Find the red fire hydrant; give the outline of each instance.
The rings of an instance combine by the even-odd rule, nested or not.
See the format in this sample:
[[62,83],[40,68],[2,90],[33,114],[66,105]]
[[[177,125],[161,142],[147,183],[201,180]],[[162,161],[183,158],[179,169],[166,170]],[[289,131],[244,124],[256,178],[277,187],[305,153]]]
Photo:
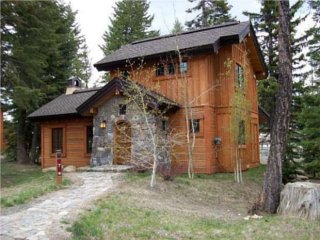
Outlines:
[[61,154],[61,150],[57,150],[56,153],[56,174],[57,172],[56,177],[56,183],[57,185],[61,185],[62,183],[62,165]]

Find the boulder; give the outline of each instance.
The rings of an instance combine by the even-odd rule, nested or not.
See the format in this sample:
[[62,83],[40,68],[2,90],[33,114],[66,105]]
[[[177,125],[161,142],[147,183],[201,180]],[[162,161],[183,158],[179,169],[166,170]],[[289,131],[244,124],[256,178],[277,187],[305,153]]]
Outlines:
[[284,215],[301,218],[315,220],[320,220],[320,184],[316,183],[304,182],[297,182],[291,183],[286,184],[281,194],[280,204],[278,209],[278,213]]

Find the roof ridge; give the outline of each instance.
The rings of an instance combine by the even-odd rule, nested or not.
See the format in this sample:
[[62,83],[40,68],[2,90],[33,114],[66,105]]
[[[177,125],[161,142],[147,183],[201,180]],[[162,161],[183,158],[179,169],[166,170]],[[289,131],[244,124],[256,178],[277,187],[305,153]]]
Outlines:
[[103,87],[93,87],[95,88],[82,89],[74,91],[73,94],[85,93],[86,92],[97,91]]
[[171,37],[184,35],[197,32],[209,30],[222,27],[230,26],[246,22],[248,21],[241,22],[239,21],[231,21],[233,22],[228,22],[211,26],[207,27],[203,27],[203,28],[186,31],[176,34],[170,34],[162,35],[157,37],[153,37],[137,40],[129,44],[123,46],[131,45],[135,45],[141,43],[155,40],[160,39],[167,38]]

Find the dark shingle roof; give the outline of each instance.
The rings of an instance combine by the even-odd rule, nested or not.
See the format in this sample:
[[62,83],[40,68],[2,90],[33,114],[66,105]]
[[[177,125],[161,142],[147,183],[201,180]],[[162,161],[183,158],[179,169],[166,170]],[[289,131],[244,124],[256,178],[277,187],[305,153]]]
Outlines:
[[92,89],[80,90],[76,91],[72,94],[67,95],[63,94],[58,97],[54,99],[50,102],[44,105],[28,116],[30,118],[35,119],[42,118],[55,117],[63,115],[67,115],[71,116],[76,115],[74,116],[79,115],[76,109],[76,108],[82,104],[93,95],[98,91],[97,87],[96,89]]
[[219,44],[219,41],[231,37],[238,37],[241,41],[250,31],[250,22],[232,22],[192,31],[184,32],[178,35],[169,35],[137,41],[127,45],[122,46],[121,48],[113,52],[98,62],[94,65],[98,70],[102,69],[101,67],[111,63],[117,62],[140,57],[144,57],[163,53],[176,51],[178,45],[179,50],[183,50],[207,46]]

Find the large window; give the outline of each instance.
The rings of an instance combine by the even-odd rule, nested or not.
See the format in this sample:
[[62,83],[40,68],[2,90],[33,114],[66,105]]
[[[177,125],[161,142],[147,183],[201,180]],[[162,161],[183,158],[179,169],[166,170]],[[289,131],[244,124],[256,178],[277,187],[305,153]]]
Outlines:
[[87,153],[92,153],[92,149],[93,137],[93,127],[91,126],[87,126],[86,131],[86,141]]
[[235,72],[235,79],[236,83],[239,88],[243,88],[244,84],[244,78],[243,69],[241,65],[237,64],[236,63]]
[[63,151],[63,128],[52,128],[52,153],[56,153],[57,150],[61,150],[62,153]]

